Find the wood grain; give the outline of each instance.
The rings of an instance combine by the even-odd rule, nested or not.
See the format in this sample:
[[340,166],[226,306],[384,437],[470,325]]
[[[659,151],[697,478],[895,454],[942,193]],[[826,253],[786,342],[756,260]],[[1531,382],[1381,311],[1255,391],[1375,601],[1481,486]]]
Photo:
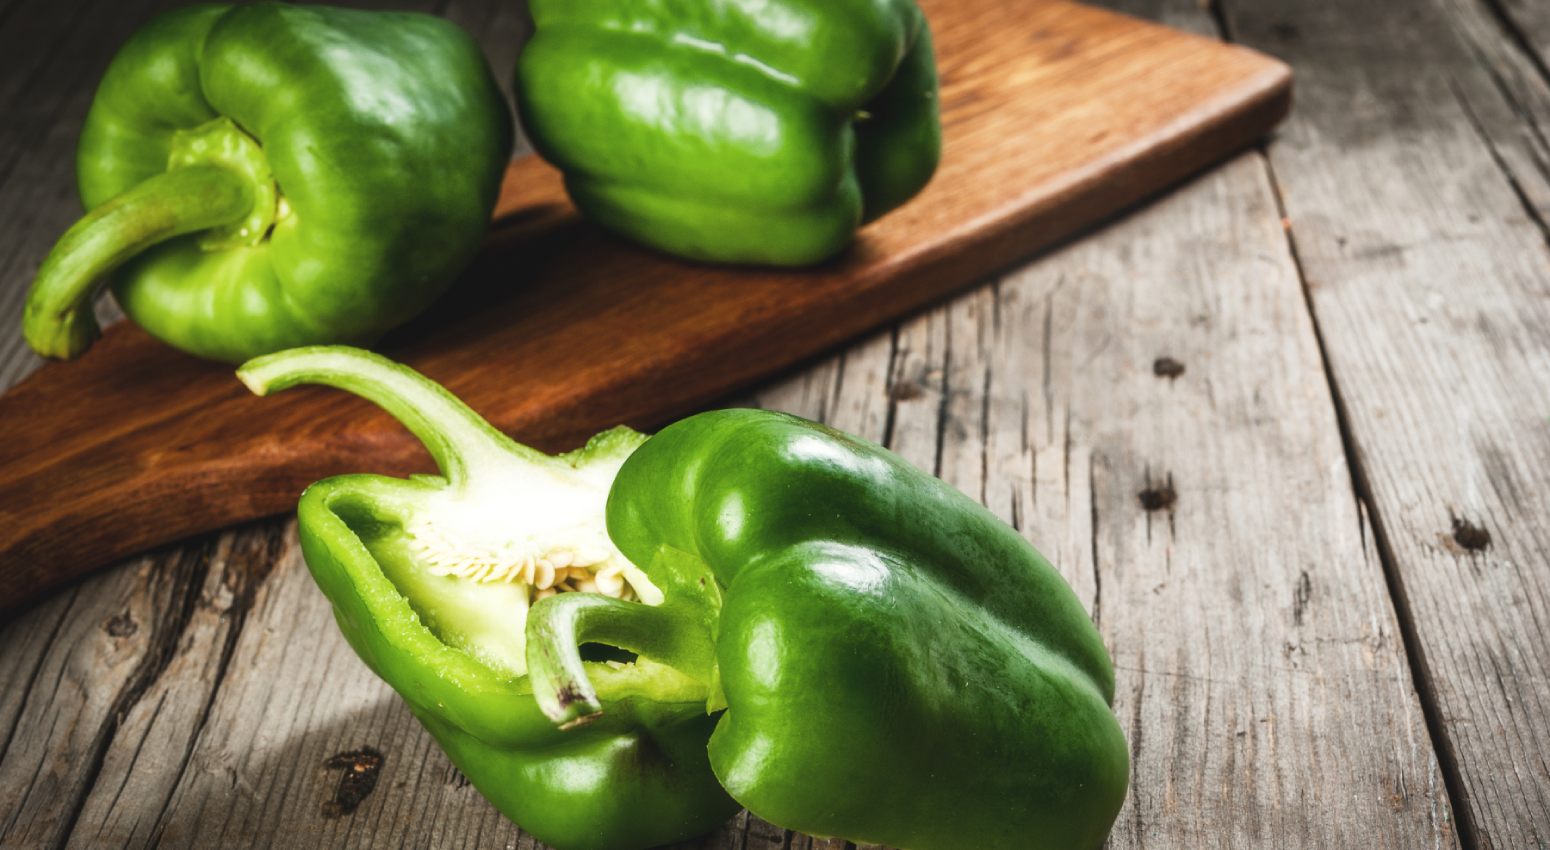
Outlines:
[[[1321,107],[1300,109],[1271,151],[1274,174],[1233,164],[1137,216],[919,318],[845,348],[742,400],[795,411],[892,444],[1008,516],[1057,562],[1095,612],[1120,662],[1121,706],[1135,752],[1136,784],[1112,847],[1538,846],[1534,818],[1550,780],[1532,769],[1535,672],[1515,665],[1546,641],[1525,626],[1525,603],[1546,588],[1547,553],[1516,517],[1542,528],[1550,509],[1523,502],[1506,529],[1491,515],[1492,544],[1467,581],[1501,579],[1508,559],[1526,558],[1515,595],[1450,594],[1456,574],[1430,560],[1405,560],[1399,534],[1445,543],[1410,513],[1441,499],[1440,484],[1468,487],[1482,457],[1426,436],[1437,414],[1396,416],[1411,385],[1447,373],[1471,378],[1441,417],[1444,427],[1476,404],[1488,429],[1510,417],[1531,452],[1543,387],[1506,365],[1479,339],[1518,339],[1453,316],[1482,298],[1542,337],[1545,269],[1531,240],[1507,287],[1486,251],[1525,251],[1517,234],[1545,210],[1545,103],[1526,43],[1547,44],[1542,5],[1526,0],[1244,6],[1240,0],[1104,0],[1119,9],[1212,36],[1220,23],[1259,48],[1284,55],[1322,84]],[[0,847],[471,847],[536,847],[466,787],[416,724],[342,646],[298,557],[289,523],[270,520],[123,563],[63,590],[0,630]],[[146,14],[146,7],[89,0],[0,0],[0,179],[0,299],[14,297],[73,210],[68,152],[84,106],[73,86],[90,86],[113,44]],[[1339,318],[1328,289],[1374,286],[1369,259],[1308,264],[1312,314],[1287,293],[1286,247],[1263,200],[1270,190],[1288,191],[1288,231],[1305,255],[1320,232],[1402,246],[1359,316]],[[338,781],[323,760],[366,743],[387,747],[383,779],[354,815],[331,821],[320,813]],[[1346,409],[1345,465],[1360,478],[1381,460],[1387,489],[1340,484],[1344,472],[1303,329],[1313,318]],[[740,816],[695,847],[711,850],[852,850]],[[1423,368],[1364,378],[1351,357],[1376,359],[1393,334],[1440,333],[1455,334]],[[468,25],[499,57],[520,17],[511,1],[422,2]],[[1164,527],[1132,491],[1157,470],[1174,473],[1176,518],[1166,539],[1144,537]],[[0,387],[33,365],[12,325],[0,324]],[[1391,574],[1399,631],[1371,590],[1374,561]],[[1442,308],[1408,299],[1410,285],[1445,294]],[[1149,371],[1163,355],[1185,369],[1172,381]],[[1306,585],[1274,556],[1293,564],[1318,555]],[[1267,663],[1278,638],[1302,647],[1283,662]],[[1388,786],[1393,813],[1373,809],[1373,789]],[[1427,582],[1433,606],[1414,605],[1413,582]],[[1388,185],[1380,213],[1365,180]],[[1299,168],[1286,159],[1289,146],[1309,148]],[[1463,96],[1435,95],[1440,80],[1455,83]],[[1376,173],[1352,178],[1343,156]],[[1431,679],[1447,678],[1445,711]],[[1414,153],[1435,144],[1448,163]],[[1325,735],[1349,751],[1333,761]],[[1513,454],[1513,477],[1534,478]],[[1459,217],[1438,211],[1462,197]],[[1521,204],[1499,203],[1505,185]]]
[[[856,248],[829,266],[802,273],[697,268],[631,248],[582,224],[563,200],[556,174],[531,158],[517,162],[509,175],[492,245],[456,293],[429,316],[386,341],[385,348],[457,391],[504,429],[547,449],[572,445],[597,429],[620,421],[647,427],[930,302],[1181,178],[1261,135],[1286,109],[1289,79],[1283,66],[1256,54],[1063,1],[1026,6],[989,0],[926,3],[939,44],[946,150],[943,167],[923,196],[865,231]],[[159,346],[131,327],[119,326],[80,361],[45,367],[0,400],[0,609],[15,607],[83,571],[159,543],[290,508],[302,486],[332,473],[368,469],[396,473],[425,467],[424,457],[403,432],[366,406],[336,394],[303,391],[271,400],[249,399],[222,366],[198,363]]]
[[1367,4],[1321,8],[1262,0],[1230,0],[1226,18],[1242,40],[1283,54],[1299,69],[1300,111],[1269,150],[1361,474],[1360,484],[1381,532],[1379,543],[1408,626],[1419,679],[1428,697],[1442,755],[1455,781],[1455,807],[1466,842],[1480,848],[1550,847],[1550,460],[1550,177],[1546,130],[1550,130],[1550,73],[1502,11],[1544,5],[1428,0],[1397,16]]
[[1427,735],[1366,519],[1352,498],[1327,385],[1319,374],[1317,345],[1260,159],[1249,155],[1128,222],[1110,239],[1085,242],[952,305],[943,319],[941,366],[940,408],[923,398],[917,417],[945,410],[934,464],[943,477],[1005,512],[1035,543],[1056,552],[1074,585],[1092,594],[1094,614],[1116,659],[1117,705],[1134,753],[1131,794],[1111,847],[1453,847],[1444,786]]

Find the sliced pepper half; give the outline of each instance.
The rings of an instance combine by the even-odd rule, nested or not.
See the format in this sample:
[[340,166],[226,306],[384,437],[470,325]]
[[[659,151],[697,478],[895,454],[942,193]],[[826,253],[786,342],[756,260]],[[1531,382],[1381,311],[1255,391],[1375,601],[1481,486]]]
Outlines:
[[[621,464],[646,438],[624,427],[602,433],[578,451],[551,457],[509,440],[446,391],[413,371],[371,353],[345,346],[294,349],[251,361],[238,374],[259,395],[305,383],[325,384],[354,392],[387,409],[425,444],[442,474],[398,478],[361,474],[329,478],[308,488],[298,504],[298,528],[306,561],[350,645],[370,668],[394,688],[477,789],[507,816],[539,839],[562,850],[626,850],[651,847],[710,831],[737,809],[709,770],[705,745],[715,720],[707,714],[713,654],[708,626],[717,600],[702,591],[708,578],[698,561],[654,552],[639,570],[610,542],[602,520],[606,495]],[[628,604],[659,624],[638,647],[650,656],[590,646],[582,665],[604,713],[582,730],[562,731],[541,712],[529,681],[525,629],[534,601],[564,596]]]

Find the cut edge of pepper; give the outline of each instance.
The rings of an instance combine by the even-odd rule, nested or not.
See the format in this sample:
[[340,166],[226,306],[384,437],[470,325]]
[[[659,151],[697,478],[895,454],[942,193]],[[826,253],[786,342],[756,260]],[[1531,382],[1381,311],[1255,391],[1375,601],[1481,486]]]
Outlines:
[[[373,549],[380,570],[438,640],[496,671],[515,676],[530,675],[528,644],[479,639],[481,629],[492,635],[499,624],[475,594],[478,585],[523,582],[523,610],[510,615],[525,641],[527,614],[550,598],[594,596],[628,606],[627,611],[649,610],[665,601],[653,578],[629,562],[608,537],[602,515],[608,491],[620,465],[645,437],[624,427],[602,432],[577,451],[557,456],[546,455],[510,440],[441,386],[409,368],[368,351],[344,346],[313,346],[257,357],[238,369],[238,376],[254,394],[264,395],[301,384],[322,384],[352,392],[384,408],[423,442],[443,474],[406,479],[354,476],[414,488],[414,507],[392,512],[400,536],[387,544],[406,549],[396,555],[422,573],[406,588],[405,577]],[[558,539],[571,543],[563,566],[619,568],[603,583],[601,568],[583,582],[535,580],[528,558],[514,570],[495,569],[492,553],[465,571],[456,561],[486,541],[499,540],[502,521],[537,514],[545,517],[551,530],[560,518]],[[454,610],[465,604],[473,625],[443,635],[432,623],[447,622],[425,610]],[[431,533],[438,531],[464,548],[444,547],[445,559],[426,555],[438,543]],[[444,592],[420,594],[439,577],[457,578],[461,584]],[[684,653],[669,645],[662,660],[684,672]],[[330,504],[329,510],[370,550],[369,540]],[[549,546],[542,554],[551,580],[555,571]],[[631,652],[637,652],[636,644],[598,640]],[[585,517],[595,513],[595,535],[589,535]],[[609,550],[601,556],[580,551],[587,548]],[[584,519],[565,526],[563,520],[574,514]],[[496,535],[481,535],[480,529],[497,528]],[[633,594],[642,604],[620,598]],[[648,652],[663,648],[648,641]],[[695,672],[705,665],[687,664]]]

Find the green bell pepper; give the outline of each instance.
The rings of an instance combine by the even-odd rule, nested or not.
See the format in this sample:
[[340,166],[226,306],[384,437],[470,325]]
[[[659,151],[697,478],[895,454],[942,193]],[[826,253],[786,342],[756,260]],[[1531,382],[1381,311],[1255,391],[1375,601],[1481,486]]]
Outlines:
[[929,29],[913,0],[606,0],[581,4],[566,0],[531,0],[535,34],[519,58],[517,85],[522,124],[541,155],[562,170],[574,204],[600,224],[656,249],[697,260],[782,265],[813,264],[842,250],[859,226],[902,204],[929,182],[941,152],[936,73]]
[[[645,564],[659,551],[675,551],[706,565],[715,578],[706,592],[719,621],[698,639],[715,645],[716,669],[709,681],[724,712],[708,744],[712,768],[732,798],[771,823],[805,832],[916,850],[1079,850],[1101,846],[1124,799],[1129,750],[1111,710],[1114,682],[1109,655],[1079,601],[1057,572],[1019,534],[972,500],[880,446],[789,415],[755,409],[703,413],[668,426],[635,451],[616,475],[607,507],[607,532],[626,558]],[[599,640],[651,657],[662,618],[639,604],[610,600],[611,622],[596,623],[570,615],[581,600],[562,597],[536,607],[528,621],[530,670],[535,695],[552,719],[567,725],[611,711],[590,684],[576,647]],[[703,627],[685,618],[676,627],[687,633]]]
[[649,439],[621,428],[603,433],[578,452],[551,458],[510,442],[440,387],[404,367],[354,349],[317,348],[260,357],[238,373],[259,394],[301,383],[324,383],[356,392],[387,408],[426,444],[443,475],[406,480],[351,475],[314,484],[301,499],[298,522],[308,563],[356,652],[401,693],[472,781],[509,817],[561,849],[642,847],[707,831],[737,803],[778,826],[916,850],[1081,850],[1101,845],[1124,799],[1128,749],[1112,713],[1113,671],[1101,639],[1067,584],[1021,536],[967,497],[876,445],[788,415],[758,410],[722,410],[684,419]]
[[457,26],[432,16],[270,3],[189,7],[160,15],[128,41],[105,72],[82,131],[77,154],[78,190],[89,213],[63,236],[41,267],[26,308],[23,332],[35,351],[66,359],[81,354],[99,334],[90,301],[102,279],[112,273],[115,294],[127,315],[154,336],[196,356],[233,361],[301,344],[371,340],[427,308],[471,257],[483,238],[513,141],[510,112],[477,45]]

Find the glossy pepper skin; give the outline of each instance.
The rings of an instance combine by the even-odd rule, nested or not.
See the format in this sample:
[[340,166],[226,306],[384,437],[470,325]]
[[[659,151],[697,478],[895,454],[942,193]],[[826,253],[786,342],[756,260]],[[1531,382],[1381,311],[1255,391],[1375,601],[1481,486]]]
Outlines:
[[[401,366],[359,349],[325,346],[283,352],[251,361],[238,374],[259,395],[304,383],[328,384],[355,392],[385,407],[424,442],[442,474],[401,479],[372,475],[347,475],[319,481],[305,492],[298,507],[298,527],[305,559],[318,586],[331,601],[340,630],[363,661],[397,691],[472,784],[506,816],[557,850],[638,850],[709,832],[737,810],[710,770],[705,745],[716,720],[706,710],[713,659],[707,645],[648,642],[661,662],[584,662],[609,716],[582,729],[560,730],[539,708],[523,666],[522,637],[533,588],[517,580],[481,582],[489,564],[457,574],[436,574],[447,553],[487,552],[493,534],[540,540],[579,552],[605,541],[603,505],[611,475],[645,437],[623,428],[603,433],[576,452],[552,458],[510,441],[437,385]],[[709,614],[695,575],[665,558],[650,565],[655,587],[673,597],[656,605],[630,604],[674,623],[706,623]],[[563,592],[556,597],[609,598],[595,593]]]
[[77,153],[78,190],[89,214],[63,237],[43,265],[28,303],[24,331],[31,345],[43,355],[68,358],[84,352],[98,332],[89,303],[101,279],[111,274],[115,294],[128,316],[160,340],[202,357],[233,361],[297,345],[341,341],[368,342],[423,310],[443,291],[481,243],[511,148],[511,115],[476,43],[452,23],[430,16],[272,3],[192,6],[158,16],[129,40],[111,63],[86,118]]
[[[765,820],[804,832],[915,850],[1079,850],[1101,846],[1122,803],[1127,783],[1128,748],[1111,710],[1114,674],[1101,638],[1067,584],[1023,538],[975,502],[875,444],[787,415],[753,409],[704,413],[669,426],[631,455],[614,481],[607,507],[609,535],[627,557],[641,561],[666,548],[708,565],[718,620],[700,637],[715,644],[717,705],[726,707],[709,742],[710,765],[731,797]],[[575,600],[561,597],[536,607],[528,626],[535,692],[551,716],[563,722],[607,719],[608,707],[592,698],[573,647],[603,639],[650,655],[643,642],[663,627],[637,603],[611,601],[616,621],[600,628],[549,628]],[[703,628],[685,619],[676,626],[687,634]]]
[[608,228],[659,250],[697,260],[789,266],[819,262],[846,247],[859,226],[906,202],[930,180],[941,151],[936,72],[927,22],[913,0],[531,0],[535,34],[518,60],[518,102],[524,126],[540,155],[563,170],[569,195],[584,213]]

